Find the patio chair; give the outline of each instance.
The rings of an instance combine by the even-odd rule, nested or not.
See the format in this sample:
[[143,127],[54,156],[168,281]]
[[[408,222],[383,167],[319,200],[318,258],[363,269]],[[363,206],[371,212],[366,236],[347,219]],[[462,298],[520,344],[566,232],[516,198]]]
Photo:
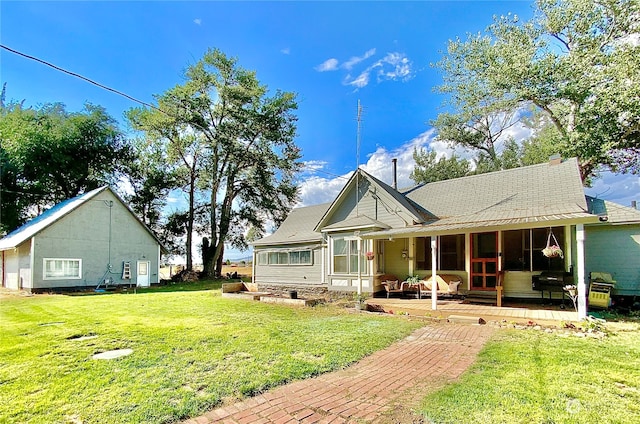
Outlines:
[[390,280],[384,281],[381,283],[385,289],[387,297],[388,298],[389,298],[391,293],[398,293],[402,294],[404,289],[404,283],[400,283],[399,280],[395,279],[397,280]]

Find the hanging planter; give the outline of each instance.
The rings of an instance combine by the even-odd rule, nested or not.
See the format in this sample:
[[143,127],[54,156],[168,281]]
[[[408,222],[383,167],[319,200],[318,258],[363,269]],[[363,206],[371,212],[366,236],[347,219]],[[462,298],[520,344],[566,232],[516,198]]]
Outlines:
[[[556,238],[551,229],[550,228],[546,247],[542,249],[542,253],[545,257],[550,258],[564,258],[564,254]],[[553,243],[551,242],[553,238]]]
[[367,251],[365,254],[365,255],[368,261],[369,260],[373,260],[375,256],[374,252],[370,251]]

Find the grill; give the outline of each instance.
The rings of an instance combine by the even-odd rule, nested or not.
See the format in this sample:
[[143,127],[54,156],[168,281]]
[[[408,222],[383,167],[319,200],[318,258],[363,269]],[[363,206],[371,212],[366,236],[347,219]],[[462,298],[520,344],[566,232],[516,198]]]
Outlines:
[[544,299],[545,292],[549,292],[549,302],[552,298],[552,292],[558,292],[562,293],[562,308],[564,308],[565,298],[565,294],[563,287],[570,284],[573,284],[573,277],[571,273],[560,271],[544,271],[539,275],[532,276],[532,290],[541,292],[542,299]]

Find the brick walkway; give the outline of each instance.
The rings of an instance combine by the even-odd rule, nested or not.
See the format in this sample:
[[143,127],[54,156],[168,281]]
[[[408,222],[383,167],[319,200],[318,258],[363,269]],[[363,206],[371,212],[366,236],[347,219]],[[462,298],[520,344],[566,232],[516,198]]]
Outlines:
[[346,369],[289,384],[232,405],[213,410],[202,416],[188,420],[184,424],[232,423],[236,424],[253,423],[329,423],[374,422],[393,409],[396,404],[415,406],[426,394],[459,377],[474,361],[477,354],[494,330],[492,326],[435,324],[417,330],[411,335],[386,349],[377,352]]

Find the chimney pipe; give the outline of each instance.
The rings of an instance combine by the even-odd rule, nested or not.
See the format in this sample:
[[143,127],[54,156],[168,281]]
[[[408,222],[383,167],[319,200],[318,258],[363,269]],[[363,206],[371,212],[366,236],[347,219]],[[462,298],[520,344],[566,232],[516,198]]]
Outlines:
[[631,202],[631,206],[633,209],[637,209],[637,202],[636,200],[632,200]]
[[393,158],[392,160],[392,164],[393,180],[392,185],[394,190],[397,190],[397,158]]

